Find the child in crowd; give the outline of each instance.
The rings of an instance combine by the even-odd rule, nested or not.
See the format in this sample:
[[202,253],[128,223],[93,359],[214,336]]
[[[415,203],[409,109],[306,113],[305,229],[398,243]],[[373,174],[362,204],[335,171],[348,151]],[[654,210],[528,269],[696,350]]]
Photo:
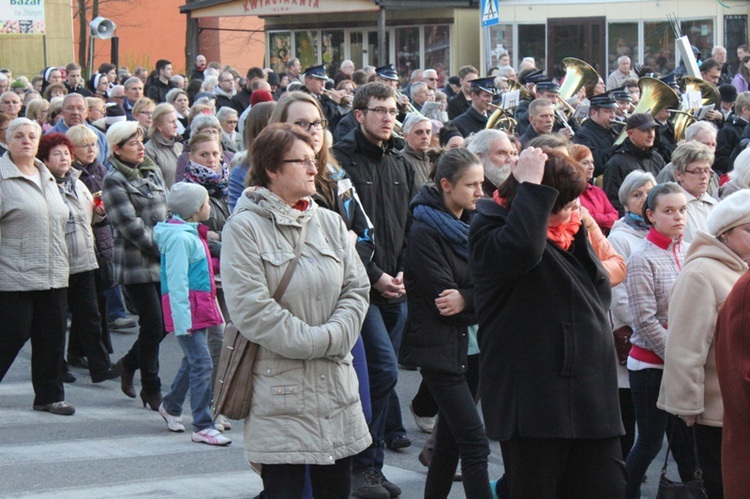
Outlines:
[[212,363],[207,343],[207,328],[223,322],[216,298],[213,271],[206,239],[208,228],[198,222],[208,220],[210,213],[208,193],[205,188],[196,184],[176,183],[168,194],[167,205],[173,217],[165,222],[158,223],[154,231],[154,237],[161,251],[161,287],[165,326],[168,332],[173,331],[184,353],[181,365],[170,389],[158,411],[166,421],[170,431],[182,432],[186,429],[181,418],[182,409],[186,395],[189,389],[193,423],[192,441],[212,445],[226,446],[232,442],[215,428],[210,412]]

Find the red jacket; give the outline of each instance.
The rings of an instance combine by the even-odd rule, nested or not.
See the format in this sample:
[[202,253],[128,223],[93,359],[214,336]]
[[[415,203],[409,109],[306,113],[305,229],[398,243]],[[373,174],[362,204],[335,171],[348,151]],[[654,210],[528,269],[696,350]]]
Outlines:
[[593,218],[602,230],[607,234],[613,225],[620,217],[616,209],[612,206],[605,193],[601,188],[588,183],[586,191],[579,197],[581,205],[587,208]]

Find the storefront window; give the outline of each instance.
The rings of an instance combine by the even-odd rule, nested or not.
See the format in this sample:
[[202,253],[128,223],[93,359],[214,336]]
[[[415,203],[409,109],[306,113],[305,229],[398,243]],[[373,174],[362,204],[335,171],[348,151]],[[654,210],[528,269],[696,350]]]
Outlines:
[[710,57],[714,44],[714,23],[713,19],[703,19],[699,20],[681,21],[681,26],[682,34],[688,36],[690,42],[700,50],[701,54],[701,59],[706,59]]
[[290,32],[277,32],[269,34],[269,41],[268,45],[269,49],[269,65],[276,73],[285,71],[285,64],[291,57],[291,53],[290,49],[291,45],[291,36]]
[[519,64],[524,57],[534,57],[537,68],[546,68],[546,24],[541,24],[537,25],[533,24],[522,24],[518,26],[518,37],[519,43],[518,52]]
[[343,62],[345,39],[343,30],[335,30],[333,31],[322,31],[322,61],[325,65],[329,76],[334,77],[339,71],[342,60]]
[[667,74],[674,69],[675,53],[675,38],[673,30],[669,22],[644,22],[644,66],[648,66],[655,72],[663,76]]
[[398,27],[394,29],[395,34],[396,62],[397,70],[402,84],[409,80],[412,71],[420,67],[419,27]]
[[363,57],[363,53],[364,49],[363,44],[363,33],[360,31],[351,31],[350,34],[350,56],[356,68],[362,68],[365,64]]
[[378,67],[382,66],[388,63],[387,59],[388,59],[390,39],[387,32],[385,38],[385,47],[386,61],[381,62],[378,58],[378,31],[370,31],[368,34],[367,50],[368,60],[368,64]]
[[304,70],[310,66],[314,66],[318,64],[317,44],[318,32],[311,30],[309,31],[299,31],[295,32],[295,39],[296,49],[295,54],[300,60],[301,65]]
[[[631,66],[638,62],[638,55],[639,51],[638,42],[638,22],[631,22],[629,23],[609,23],[608,28],[609,33],[608,38],[609,42],[608,47],[608,67],[610,72],[617,70],[617,59],[621,56],[625,55],[631,58]],[[606,81],[607,75],[602,75]]]
[[509,58],[508,64],[513,66],[512,33],[512,24],[499,24],[489,28],[490,43],[489,46],[489,60],[486,67],[499,67],[503,65],[500,59],[504,54],[508,54]]
[[435,69],[438,74],[438,87],[441,88],[445,86],[447,78],[451,76],[450,57],[450,25],[424,25],[424,54],[425,62],[424,67]]

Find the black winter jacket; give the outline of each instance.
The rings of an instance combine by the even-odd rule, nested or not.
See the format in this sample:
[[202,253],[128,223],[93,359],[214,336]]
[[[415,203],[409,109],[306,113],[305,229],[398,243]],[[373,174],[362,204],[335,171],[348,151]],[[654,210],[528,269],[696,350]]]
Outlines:
[[634,170],[640,170],[651,173],[656,177],[665,165],[663,157],[653,148],[642,150],[634,146],[628,137],[616,150],[614,154],[605,167],[603,182],[603,189],[612,204],[623,217],[624,209],[619,200],[618,191],[625,177]]
[[[375,255],[370,261],[363,261],[371,284],[377,282],[384,272],[394,277],[404,269],[404,261],[406,246],[406,239],[411,221],[408,204],[417,193],[412,170],[394,147],[392,139],[382,148],[367,140],[358,126],[335,145],[333,151],[338,162],[350,177],[365,211],[374,227]],[[375,304],[389,303],[374,287],[371,291],[371,302]],[[358,247],[358,251],[362,256],[362,252]]]
[[748,122],[736,115],[732,115],[718,132],[717,137],[717,144],[713,169],[720,175],[728,172],[733,169],[733,163],[730,159],[735,148],[740,142],[747,126]]
[[614,153],[615,149],[614,143],[617,138],[617,133],[612,130],[603,127],[591,119],[587,119],[581,126],[572,140],[576,144],[586,145],[592,152],[595,167],[594,176],[601,175],[604,171],[605,166]]
[[[409,235],[410,244],[407,249],[405,280],[408,302],[408,317],[400,352],[402,363],[431,370],[459,374],[466,373],[468,344],[468,325],[476,324],[473,291],[467,260],[456,253],[438,231],[423,221],[414,220]],[[457,289],[465,299],[466,307],[461,313],[451,316],[442,316],[435,304],[435,300],[445,289]],[[438,192],[432,183],[423,186],[420,192],[412,202],[410,208],[412,212],[417,205],[424,205],[448,213]],[[465,211],[462,220],[468,222],[470,214]]]
[[[79,179],[89,190],[92,194],[101,193],[104,179],[107,173],[107,169],[96,159],[94,163],[85,166],[76,161],[71,165],[76,169],[80,171]],[[97,256],[106,260],[112,260],[114,251],[114,243],[111,226],[108,218],[106,217],[98,223],[92,225],[92,229],[95,239],[95,245]]]
[[457,128],[464,138],[468,137],[472,133],[476,133],[486,128],[488,117],[481,115],[471,105],[467,110],[467,111],[451,121],[451,125]]
[[615,437],[623,433],[619,407],[615,352],[608,316],[611,295],[609,278],[588,241],[586,229],[581,226],[569,250],[563,250],[547,238],[547,223],[558,192],[547,186],[521,183],[509,210],[490,200],[479,200],[469,234],[470,268],[474,283],[474,297],[479,323],[478,341],[480,349],[480,395],[488,437],[503,442],[515,437],[534,438],[598,439]]

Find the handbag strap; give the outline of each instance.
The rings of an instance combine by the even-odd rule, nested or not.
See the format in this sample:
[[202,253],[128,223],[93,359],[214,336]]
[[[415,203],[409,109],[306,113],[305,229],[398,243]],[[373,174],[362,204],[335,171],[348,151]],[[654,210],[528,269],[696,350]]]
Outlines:
[[301,252],[305,242],[308,222],[303,222],[300,234],[294,250],[294,258],[288,265],[273,295],[273,299],[278,302],[284,294],[290,282],[299,261],[301,254]]
[[[693,476],[697,479],[703,478],[702,477],[703,472],[699,462],[699,460],[696,435],[694,426],[690,427],[693,443],[693,448],[695,463],[695,470]],[[671,448],[671,441],[677,422],[673,427],[668,440],[668,446],[663,466],[661,472],[662,476],[666,476],[667,470],[668,460]]]

